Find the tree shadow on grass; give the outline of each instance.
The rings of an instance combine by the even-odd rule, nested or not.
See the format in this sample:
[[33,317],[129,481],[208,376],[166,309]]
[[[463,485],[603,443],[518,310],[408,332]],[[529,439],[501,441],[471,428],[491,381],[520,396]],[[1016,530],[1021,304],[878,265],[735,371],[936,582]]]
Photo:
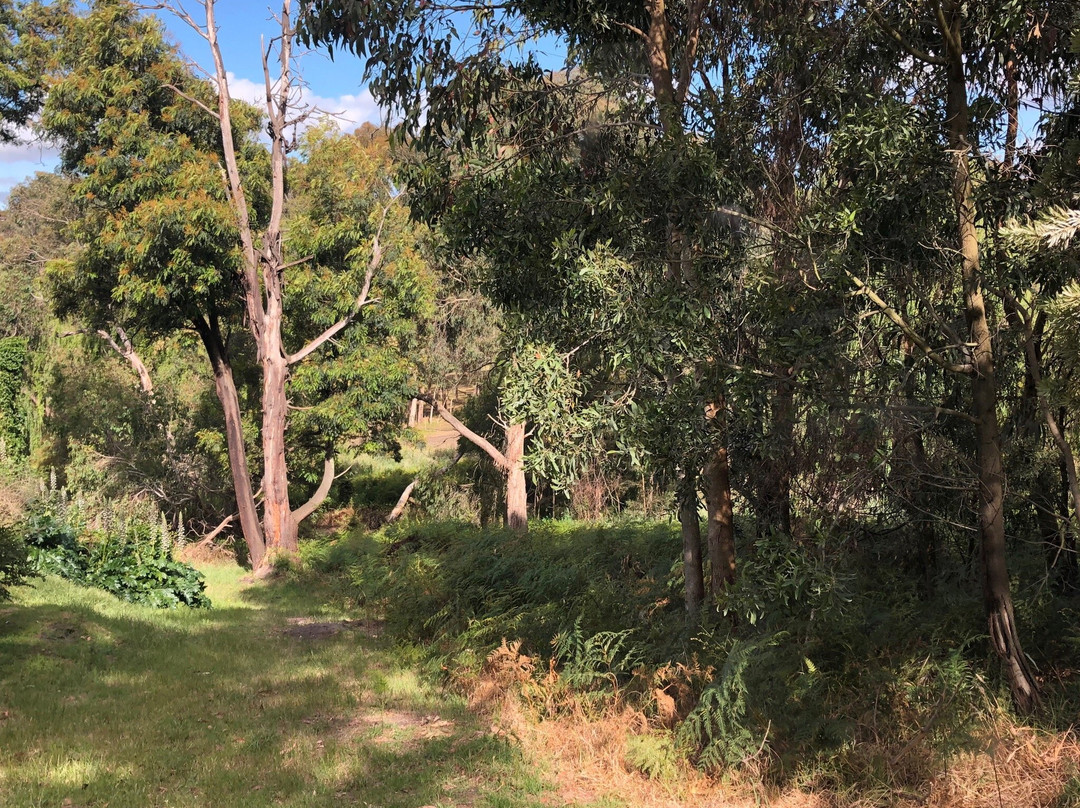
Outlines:
[[105,595],[49,580],[46,601],[0,606],[0,804],[16,806],[232,806],[431,805],[538,805],[541,787],[509,745],[480,731],[462,707],[423,687],[399,661],[360,631],[346,630],[315,637],[297,637],[283,630],[279,611],[229,607],[200,612],[161,613],[118,604]]

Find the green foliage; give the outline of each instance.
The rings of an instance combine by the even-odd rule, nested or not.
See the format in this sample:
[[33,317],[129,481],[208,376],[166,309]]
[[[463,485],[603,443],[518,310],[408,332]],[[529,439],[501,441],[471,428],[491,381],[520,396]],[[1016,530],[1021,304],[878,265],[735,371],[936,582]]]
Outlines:
[[25,416],[22,410],[20,399],[24,383],[24,369],[27,359],[27,339],[18,337],[0,337],[0,441],[3,445],[5,455],[13,459],[25,455],[27,449]]
[[628,737],[625,755],[627,763],[650,779],[666,781],[674,780],[678,773],[678,753],[670,736],[649,733]]
[[385,132],[368,125],[351,134],[344,134],[328,123],[305,132],[301,145],[302,161],[295,162],[290,177],[290,208],[286,244],[290,254],[307,257],[288,272],[286,299],[287,313],[285,334],[289,343],[301,345],[351,314],[359,292],[369,284],[369,302],[354,322],[314,356],[293,369],[287,391],[297,407],[290,418],[290,441],[295,447],[358,446],[365,451],[394,451],[403,409],[415,384],[414,356],[426,323],[432,317],[436,278],[423,255],[424,229],[410,222],[408,208],[393,186],[394,158]]
[[601,631],[586,637],[581,630],[582,619],[579,615],[573,626],[555,635],[551,642],[553,659],[562,667],[562,678],[565,684],[576,691],[586,692],[600,688],[618,691],[620,680],[625,682],[644,661],[643,650],[634,642],[634,629],[618,631]]
[[620,632],[634,627],[645,613],[653,616],[649,627],[632,643],[612,635],[589,644],[589,655],[608,653],[612,665],[625,661],[633,644],[667,647],[679,636],[682,622],[681,608],[666,598],[670,562],[667,551],[675,540],[672,526],[629,523],[585,528],[573,523],[543,522],[523,536],[501,529],[484,529],[459,522],[392,525],[383,529],[351,572],[360,597],[368,602],[385,605],[388,624],[394,633],[416,640],[433,641],[448,651],[468,646],[495,647],[503,636],[522,639],[531,653],[546,653],[554,636],[576,624],[576,636],[583,639],[604,631]]
[[176,538],[162,517],[160,523],[137,515],[119,516],[110,511],[97,515],[96,520],[102,526],[91,529],[81,506],[68,501],[65,490],[44,492],[22,528],[32,570],[39,574],[55,574],[82,585],[102,589],[125,601],[164,609],[184,605],[199,608],[209,607],[210,603],[204,594],[205,582],[201,574],[188,564],[174,560],[172,553]]
[[9,143],[19,138],[18,127],[25,125],[40,105],[44,90],[33,47],[26,40],[31,21],[28,14],[13,0],[0,0],[0,142]]
[[33,572],[33,568],[28,556],[28,548],[16,530],[11,526],[0,524],[0,601],[10,600],[11,596],[10,587],[24,582]]
[[704,768],[716,769],[728,766],[737,766],[749,760],[765,745],[766,737],[757,737],[757,728],[751,717],[753,699],[747,679],[748,670],[761,651],[784,640],[784,634],[775,634],[742,641],[737,640],[724,643],[724,661],[714,682],[702,693],[698,703],[679,727],[677,738],[680,743],[696,751],[697,762]]

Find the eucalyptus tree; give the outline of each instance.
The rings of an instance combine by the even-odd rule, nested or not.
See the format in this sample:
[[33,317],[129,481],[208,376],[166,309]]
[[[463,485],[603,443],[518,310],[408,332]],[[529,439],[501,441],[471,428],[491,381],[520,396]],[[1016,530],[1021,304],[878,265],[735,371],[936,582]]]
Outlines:
[[[879,296],[874,303],[901,329],[914,350],[942,370],[969,379],[974,440],[983,595],[992,646],[1002,660],[1015,701],[1023,710],[1035,706],[1038,691],[1017,631],[1006,564],[1005,481],[999,415],[1002,405],[997,379],[1001,364],[1000,341],[995,342],[995,307],[989,294],[995,292],[1007,305],[1012,293],[986,242],[981,225],[987,219],[983,178],[993,170],[995,143],[1002,146],[1006,167],[1016,154],[1017,99],[1059,87],[1068,58],[1058,36],[1067,27],[1069,10],[1059,3],[1021,3],[1002,9],[948,2],[940,4],[906,3],[868,3],[863,6],[867,27],[875,32],[882,49],[894,48],[892,78],[876,93],[877,109],[910,118],[903,105],[923,118],[930,134],[928,196],[949,201],[945,214],[952,237],[917,241],[929,262],[952,273],[953,285],[946,290],[957,295],[964,322],[960,327],[939,315],[935,327],[946,341],[943,350],[932,347],[937,338],[920,332],[931,323],[913,322]],[[1004,113],[995,119],[977,114],[971,99],[990,100]],[[848,276],[865,295],[877,297],[863,279],[849,271]],[[990,268],[998,271],[997,277],[987,276]],[[1055,36],[1042,36],[1056,26]]]
[[[708,155],[687,129],[687,98],[703,64],[700,57],[705,3],[692,1],[686,10],[665,9],[664,3],[585,9],[580,15],[558,6],[480,8],[470,5],[407,3],[379,10],[323,1],[311,5],[305,28],[310,39],[339,42],[369,57],[373,92],[402,116],[432,160],[412,178],[420,188],[416,201],[444,219],[444,230],[456,235],[459,254],[475,257],[490,296],[515,317],[521,344],[544,343],[586,376],[598,357],[614,357],[621,374],[638,351],[630,345],[638,332],[610,298],[602,300],[608,311],[597,310],[595,289],[627,266],[633,266],[639,306],[667,286],[670,296],[702,294],[694,265],[702,260],[695,235],[719,198],[712,187],[708,202],[693,193],[693,183],[708,186],[717,174],[708,167]],[[681,460],[685,481],[681,500],[691,586],[687,604],[696,611],[702,598],[697,511],[698,458]],[[530,54],[514,60],[512,47],[540,30],[565,37],[583,69],[547,75]],[[475,11],[470,37],[458,38],[455,25],[466,10]],[[611,393],[597,376],[583,385],[597,401]],[[705,423],[705,401],[694,400],[689,418]],[[609,239],[614,260],[599,260]],[[645,84],[627,66],[651,76]],[[525,209],[533,215],[527,222],[515,213]],[[681,371],[659,368],[674,379]],[[634,324],[648,319],[639,310]],[[609,396],[625,403],[626,395]]]
[[[67,14],[56,34],[56,69],[42,123],[62,144],[63,169],[74,177],[74,194],[82,209],[80,254],[55,272],[60,308],[81,312],[94,321],[127,324],[158,332],[187,327],[196,331],[210,360],[225,419],[228,452],[241,527],[253,566],[262,573],[274,553],[295,553],[299,518],[309,515],[334,478],[333,463],[325,457],[322,481],[306,506],[291,507],[286,432],[294,395],[309,398],[297,428],[318,455],[346,437],[373,439],[391,423],[389,401],[402,398],[407,371],[392,350],[406,341],[408,312],[423,308],[426,284],[419,260],[399,226],[404,202],[389,183],[389,155],[368,143],[327,138],[308,144],[313,169],[296,178],[305,195],[298,205],[295,247],[288,244],[286,171],[292,136],[285,131],[305,116],[291,107],[295,83],[289,3],[280,10],[279,77],[272,83],[267,63],[266,115],[232,99],[218,41],[213,2],[204,3],[205,19],[196,20],[178,7],[175,11],[207,40],[215,63],[212,81],[198,80],[164,41],[159,26],[123,0],[101,0],[86,15]],[[258,370],[263,516],[260,526],[245,435],[244,411],[233,375],[232,356],[245,345],[235,335],[247,330]],[[363,399],[382,409],[345,417],[342,409]],[[270,149],[258,140],[259,129],[268,121]],[[344,333],[363,319],[365,325],[354,334]],[[382,314],[368,318],[377,303]],[[357,350],[369,361],[357,363]],[[344,345],[355,351],[345,359]]]

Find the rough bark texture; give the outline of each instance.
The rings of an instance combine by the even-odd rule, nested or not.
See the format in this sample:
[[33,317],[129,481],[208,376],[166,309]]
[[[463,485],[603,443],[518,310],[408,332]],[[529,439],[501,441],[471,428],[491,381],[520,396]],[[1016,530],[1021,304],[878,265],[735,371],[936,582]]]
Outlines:
[[226,348],[215,325],[204,322],[196,322],[196,327],[209,357],[214,375],[215,391],[223,409],[230,466],[236,501],[241,527],[253,569],[258,569],[265,559],[266,549],[251,486],[244,441],[241,409]]
[[526,481],[523,463],[524,455],[525,423],[509,424],[505,429],[506,443],[504,454],[507,463],[506,474],[507,479],[506,500],[506,525],[513,530],[523,532],[527,530],[528,524]]
[[949,2],[941,12],[941,25],[947,56],[947,86],[946,123],[953,166],[953,193],[958,219],[958,230],[965,309],[975,373],[972,378],[973,414],[977,421],[979,509],[984,603],[992,646],[1002,661],[1015,703],[1020,710],[1029,711],[1038,704],[1038,689],[1021,645],[1014,614],[1007,567],[1004,516],[1004,483],[992,338],[981,284],[980,257],[975,200],[969,164],[969,114],[963,49],[961,40],[962,10],[957,2]]
[[707,534],[707,543],[711,567],[710,589],[713,597],[718,597],[728,585],[734,583],[736,574],[736,562],[733,515],[728,452],[724,447],[718,449],[703,470],[704,489],[708,513]]

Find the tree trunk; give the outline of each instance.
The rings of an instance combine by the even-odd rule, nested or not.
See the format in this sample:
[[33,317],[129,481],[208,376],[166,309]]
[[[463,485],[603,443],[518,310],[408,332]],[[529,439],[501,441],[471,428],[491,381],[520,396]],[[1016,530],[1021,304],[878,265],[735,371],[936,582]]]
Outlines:
[[794,444],[794,384],[785,379],[778,385],[773,402],[773,408],[770,445],[760,479],[758,491],[759,508],[758,517],[758,534],[763,536],[775,533],[790,535],[792,531],[790,490],[791,486]]
[[720,447],[704,468],[704,487],[708,513],[707,542],[711,566],[710,588],[713,598],[719,598],[725,587],[735,582],[736,566],[733,517],[728,451],[725,447]]
[[506,472],[507,481],[506,498],[506,524],[512,531],[527,532],[528,524],[526,481],[523,463],[524,455],[525,423],[515,423],[507,426],[505,430],[506,442],[504,453],[507,465]]
[[195,326],[207,352],[214,373],[215,391],[223,409],[230,469],[238,513],[252,568],[257,569],[262,565],[266,552],[265,542],[260,526],[246,457],[241,410],[226,347],[215,324],[197,320]]
[[690,484],[686,485],[680,499],[678,511],[682,539],[684,567],[685,603],[688,619],[691,624],[696,624],[699,619],[705,591],[702,557],[700,524],[696,489]]
[[331,448],[324,460],[323,474],[319,484],[309,500],[295,510],[292,515],[294,524],[298,527],[301,523],[318,509],[328,496],[335,478],[335,461]]
[[288,473],[285,449],[285,432],[287,421],[286,383],[288,375],[288,365],[279,344],[275,346],[273,338],[280,335],[280,328],[270,327],[264,333],[268,344],[263,360],[262,435],[264,458],[263,490],[264,494],[264,531],[268,556],[279,554],[294,556],[298,553],[298,541],[297,524],[290,505]]
[[1038,690],[1019,639],[1013,608],[1007,567],[1004,516],[1004,479],[997,408],[997,393],[991,332],[981,285],[980,257],[975,200],[969,162],[969,111],[961,34],[962,10],[955,0],[945,7],[942,30],[947,56],[947,99],[946,109],[949,146],[953,163],[953,195],[958,217],[958,231],[965,306],[975,372],[972,378],[973,408],[976,424],[981,552],[984,603],[992,646],[1002,661],[1015,703],[1021,711],[1030,711],[1038,704]]

